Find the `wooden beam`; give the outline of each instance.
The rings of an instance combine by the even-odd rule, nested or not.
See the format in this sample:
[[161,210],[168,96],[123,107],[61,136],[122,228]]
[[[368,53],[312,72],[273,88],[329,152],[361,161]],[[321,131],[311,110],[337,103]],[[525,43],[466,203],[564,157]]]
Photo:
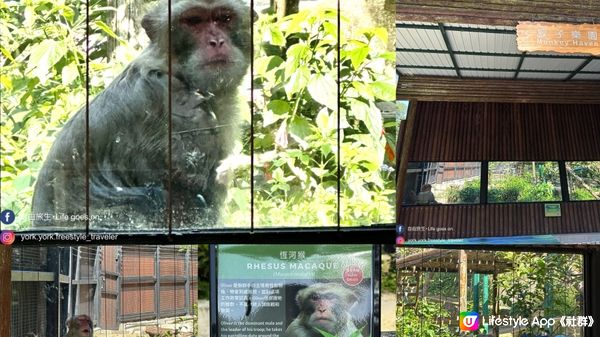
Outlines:
[[12,297],[11,278],[12,256],[12,250],[10,245],[0,245],[0,319],[0,336],[11,336],[11,301]]
[[432,0],[397,0],[396,7],[396,20],[401,21],[417,21],[441,23],[456,23],[510,26],[516,26],[518,21],[544,21],[574,23],[592,23],[597,22],[600,15],[600,2],[587,0],[557,1],[559,0],[514,0],[510,1],[500,0],[456,0],[452,1]]
[[13,282],[51,282],[55,281],[56,276],[54,272],[49,272],[27,271],[15,271],[17,270],[11,272],[11,278]]
[[557,81],[485,79],[462,79],[450,77],[424,76],[401,76],[398,82],[397,89],[397,99],[402,100],[438,101],[475,102],[535,103],[578,104],[600,104],[600,81],[571,81],[567,82]]
[[401,143],[397,149],[401,150],[400,154],[397,165],[396,199],[396,222],[401,225],[402,221],[402,203],[404,196],[404,188],[406,180],[406,173],[408,168],[409,156],[414,124],[416,117],[417,100],[410,100],[407,115],[407,120],[402,122],[401,130],[403,129]]
[[467,255],[466,251],[460,249],[459,254],[458,264],[459,274],[459,312],[467,311],[467,280],[468,268]]

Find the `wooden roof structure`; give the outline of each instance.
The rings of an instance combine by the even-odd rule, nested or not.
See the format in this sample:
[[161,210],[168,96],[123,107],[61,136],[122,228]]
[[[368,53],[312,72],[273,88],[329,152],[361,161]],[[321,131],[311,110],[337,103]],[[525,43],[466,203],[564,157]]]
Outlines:
[[[460,250],[452,249],[427,249],[420,253],[412,254],[404,257],[396,255],[396,265],[398,270],[424,271],[431,272],[459,272],[459,258]],[[501,257],[491,251],[476,250],[472,251],[466,251],[467,259],[467,269],[470,273],[487,274],[499,274],[511,270],[513,266],[511,261]]]

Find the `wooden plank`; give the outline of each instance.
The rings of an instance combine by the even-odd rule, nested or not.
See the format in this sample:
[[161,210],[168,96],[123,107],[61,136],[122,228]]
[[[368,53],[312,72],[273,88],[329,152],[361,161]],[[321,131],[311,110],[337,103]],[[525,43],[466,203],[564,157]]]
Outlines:
[[413,131],[417,108],[417,101],[410,100],[407,115],[406,126],[402,135],[404,136],[402,140],[402,150],[399,157],[397,178],[396,191],[400,191],[396,195],[396,222],[400,224],[402,223],[402,203],[404,188],[406,180],[406,173],[408,166],[409,151],[411,148],[411,141],[413,137]]
[[459,312],[467,311],[467,280],[468,264],[467,255],[464,250],[460,250],[459,253],[458,263],[459,269]]
[[55,282],[55,272],[49,272],[27,271],[15,271],[17,270],[11,272],[11,278],[13,282]]
[[[600,115],[600,104],[579,105],[559,104],[510,104],[483,102],[430,102],[422,101],[419,105],[409,150],[409,161],[449,162],[462,161],[507,161],[600,160],[599,136],[596,129]],[[483,123],[469,115],[470,110],[479,111]],[[403,147],[408,146],[406,141],[402,140]],[[469,138],[469,134],[476,135]]]
[[462,79],[449,77],[427,76],[401,76],[398,82],[397,91],[397,99],[402,100],[413,99],[421,101],[487,102],[528,103],[596,104],[600,104],[600,81],[571,81],[567,82],[555,81],[523,80],[481,79]]
[[396,21],[413,21],[459,23],[510,26],[515,26],[518,21],[544,21],[574,23],[592,23],[597,22],[600,15],[600,2],[583,0],[569,1],[539,0],[535,1],[521,0],[504,1],[500,0],[458,0],[452,1],[430,0],[404,0],[396,2]]
[[[579,233],[589,233],[600,232],[600,222],[594,220],[600,218],[600,201],[579,201],[575,202],[560,202],[562,213],[561,218],[545,218],[543,208],[545,203],[523,203],[476,205],[442,205],[412,206],[402,207],[405,220],[404,224],[409,227],[419,227],[423,226],[434,227],[434,230],[423,232],[411,232],[410,239],[453,239],[458,238],[535,235]],[[435,231],[437,227],[453,228],[449,231]]]

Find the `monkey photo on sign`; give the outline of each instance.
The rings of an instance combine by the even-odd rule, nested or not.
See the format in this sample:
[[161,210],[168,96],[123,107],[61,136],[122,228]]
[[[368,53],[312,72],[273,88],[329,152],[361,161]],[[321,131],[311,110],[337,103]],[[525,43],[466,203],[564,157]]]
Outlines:
[[[226,186],[217,177],[217,167],[232,151],[238,132],[237,90],[249,66],[251,10],[240,0],[171,0],[170,28],[168,2],[164,0],[143,18],[142,26],[150,39],[150,44],[109,86],[89,103],[89,122],[86,123],[86,107],[82,108],[64,125],[45,160],[35,186],[32,209],[33,226],[39,228],[82,228],[87,220],[97,228],[166,228],[169,204],[174,226],[213,225],[218,220],[220,207],[226,197]],[[86,211],[86,190],[89,191],[89,218]]]
[[358,298],[355,292],[337,283],[315,283],[299,291],[296,297],[296,302],[300,310],[298,316],[290,323],[285,332],[285,337],[322,337],[320,330],[327,332],[338,337],[348,337],[358,330],[353,321],[349,311],[353,304],[357,302]]
[[64,337],[93,337],[93,324],[91,318],[87,315],[83,314],[79,315],[67,319],[65,324],[67,328],[67,333]]

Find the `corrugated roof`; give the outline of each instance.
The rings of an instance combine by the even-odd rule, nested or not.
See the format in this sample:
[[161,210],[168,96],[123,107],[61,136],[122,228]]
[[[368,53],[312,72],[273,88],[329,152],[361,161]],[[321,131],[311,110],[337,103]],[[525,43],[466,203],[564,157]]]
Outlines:
[[396,23],[397,71],[399,75],[421,75],[496,78],[515,78],[563,80],[600,80],[600,57],[580,54],[562,54],[547,52],[521,53],[517,48],[515,27],[463,24],[437,24],[409,21]]

